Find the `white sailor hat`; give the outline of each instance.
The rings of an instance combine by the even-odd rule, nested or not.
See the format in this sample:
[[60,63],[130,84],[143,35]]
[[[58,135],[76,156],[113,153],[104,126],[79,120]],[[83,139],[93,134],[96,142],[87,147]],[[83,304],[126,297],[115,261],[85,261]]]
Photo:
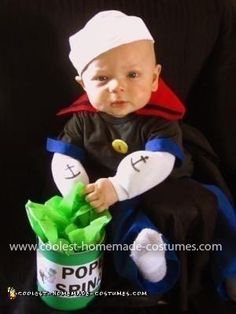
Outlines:
[[111,49],[119,46],[125,44],[140,40],[149,40],[155,42],[147,27],[140,17],[127,15],[119,11],[113,10],[109,10],[100,12],[91,18],[83,28],[69,38],[69,41],[71,50],[69,56],[70,60],[80,76],[87,65],[94,59],[101,54]]

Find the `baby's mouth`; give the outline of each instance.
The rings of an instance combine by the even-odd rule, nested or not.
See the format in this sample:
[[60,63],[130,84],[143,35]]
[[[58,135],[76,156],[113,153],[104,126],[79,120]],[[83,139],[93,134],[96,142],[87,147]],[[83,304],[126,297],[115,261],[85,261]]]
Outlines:
[[117,101],[111,102],[111,107],[117,108],[115,107],[120,107],[124,106],[127,102],[125,101],[118,100],[120,101]]

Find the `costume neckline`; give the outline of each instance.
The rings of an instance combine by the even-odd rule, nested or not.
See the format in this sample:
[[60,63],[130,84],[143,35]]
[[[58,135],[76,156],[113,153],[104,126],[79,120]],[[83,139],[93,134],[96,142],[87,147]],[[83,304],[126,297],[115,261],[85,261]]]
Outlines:
[[102,119],[109,123],[116,124],[123,124],[123,123],[131,120],[134,119],[134,113],[131,113],[123,117],[116,117],[108,114],[104,112],[97,112],[97,113],[101,118]]

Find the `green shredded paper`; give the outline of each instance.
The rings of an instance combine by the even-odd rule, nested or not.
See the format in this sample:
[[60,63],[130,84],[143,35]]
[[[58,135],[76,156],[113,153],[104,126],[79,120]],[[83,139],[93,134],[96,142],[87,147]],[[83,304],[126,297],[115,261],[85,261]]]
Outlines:
[[26,210],[29,221],[32,228],[35,233],[43,243],[58,244],[58,247],[65,247],[69,248],[70,243],[77,248],[76,251],[66,250],[63,251],[67,254],[72,254],[79,251],[83,244],[87,245],[100,243],[103,239],[105,235],[105,227],[111,219],[111,215],[107,209],[101,213],[97,213],[93,207],[85,200],[84,190],[85,186],[79,181],[73,188],[69,194],[64,197],[59,196],[55,196],[51,198],[43,204],[36,203],[29,200],[26,204]]

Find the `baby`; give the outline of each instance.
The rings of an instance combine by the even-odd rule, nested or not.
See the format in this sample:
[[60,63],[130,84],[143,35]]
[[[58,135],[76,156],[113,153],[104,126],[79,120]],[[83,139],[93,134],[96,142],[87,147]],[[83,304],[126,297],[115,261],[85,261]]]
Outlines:
[[[189,155],[183,151],[181,130],[178,121],[184,116],[184,106],[160,78],[161,65],[155,62],[154,39],[141,18],[127,15],[118,11],[103,11],[91,18],[84,28],[70,38],[70,59],[78,73],[76,80],[82,87],[86,93],[70,107],[61,113],[74,112],[72,117],[65,126],[57,140],[48,139],[48,150],[55,153],[51,164],[54,181],[62,194],[66,195],[78,180],[86,184],[85,192],[87,201],[99,212],[109,208],[113,218],[108,230],[108,239],[111,243],[132,244],[132,249],[128,252],[114,252],[114,263],[117,273],[126,278],[137,288],[153,293],[163,293],[173,287],[179,275],[179,263],[174,251],[163,249],[168,240],[177,243],[184,243],[196,233],[196,238],[201,239],[208,243],[212,239],[217,208],[217,200],[213,192],[191,179],[192,164]],[[159,250],[150,249],[151,245],[159,245]],[[182,274],[187,271],[182,265]],[[196,261],[202,258],[198,255]]]

